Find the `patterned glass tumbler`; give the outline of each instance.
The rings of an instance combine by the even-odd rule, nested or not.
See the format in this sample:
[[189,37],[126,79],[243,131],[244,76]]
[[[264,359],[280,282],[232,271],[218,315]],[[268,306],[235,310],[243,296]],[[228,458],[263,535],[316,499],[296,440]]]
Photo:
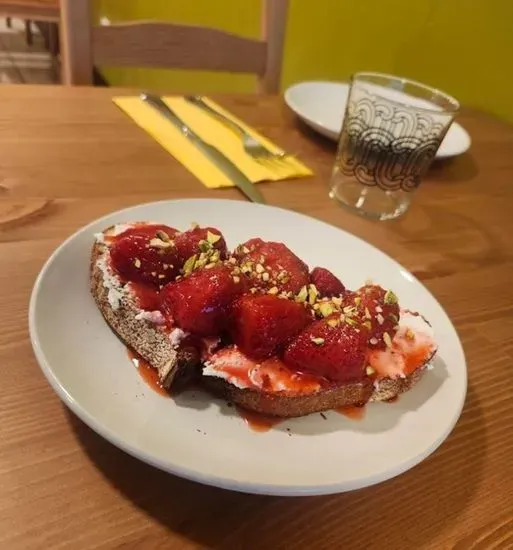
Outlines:
[[413,194],[430,165],[459,108],[458,101],[443,92],[413,81],[398,77],[375,73],[356,73],[352,79],[335,164],[330,184],[330,197],[356,213],[372,219],[385,220],[396,218],[407,210]]

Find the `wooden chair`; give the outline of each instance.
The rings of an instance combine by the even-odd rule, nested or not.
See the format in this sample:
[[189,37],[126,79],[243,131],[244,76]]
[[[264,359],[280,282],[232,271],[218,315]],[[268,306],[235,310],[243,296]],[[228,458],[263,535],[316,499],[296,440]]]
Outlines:
[[10,26],[10,20],[14,17],[25,20],[25,25],[26,39],[28,44],[32,44],[32,38],[31,21],[36,21],[45,24],[47,28],[44,36],[47,47],[54,58],[58,52],[58,25],[60,18],[60,4],[59,0],[0,0],[0,16],[6,16],[8,26]]
[[61,0],[61,56],[63,83],[74,85],[92,85],[94,66],[133,67],[151,67],[251,73],[258,75],[261,90],[270,93],[277,92],[279,88],[288,4],[288,0],[263,0],[262,29],[262,38],[258,40],[243,37],[219,30],[204,27],[145,21],[134,22],[104,26],[93,26],[85,24],[92,18],[91,0]]

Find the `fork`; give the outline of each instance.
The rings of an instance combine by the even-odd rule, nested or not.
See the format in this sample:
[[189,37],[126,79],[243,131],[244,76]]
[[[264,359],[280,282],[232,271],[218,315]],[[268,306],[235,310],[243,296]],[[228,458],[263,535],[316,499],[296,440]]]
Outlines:
[[186,101],[195,105],[217,118],[233,131],[241,138],[244,150],[251,157],[258,161],[279,161],[289,156],[286,152],[275,153],[266,148],[262,143],[253,137],[243,128],[238,124],[217,111],[208,105],[201,96],[185,96]]

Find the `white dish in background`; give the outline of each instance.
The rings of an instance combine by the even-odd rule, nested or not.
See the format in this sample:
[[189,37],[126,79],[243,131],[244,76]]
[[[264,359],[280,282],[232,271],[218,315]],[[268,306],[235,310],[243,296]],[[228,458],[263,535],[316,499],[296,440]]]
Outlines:
[[[341,129],[350,85],[344,83],[313,81],[295,84],[287,89],[284,96],[287,104],[306,124],[324,136],[337,142]],[[461,154],[469,149],[471,142],[470,136],[463,127],[454,121],[436,154],[436,158],[445,158]]]
[[[181,200],[141,205],[111,214],[78,231],[58,248],[44,266],[35,283],[30,303],[29,319],[30,335],[35,354],[46,377],[64,403],[96,432],[135,457],[174,474],[200,482],[238,491],[282,495],[326,494],[351,490],[381,482],[409,469],[431,454],[450,433],[460,415],[466,392],[467,380],[464,354],[454,327],[443,309],[426,288],[398,263],[357,237],[317,220],[287,210],[245,202],[221,200]],[[370,277],[397,293],[403,306],[421,311],[432,323],[439,345],[439,352],[433,369],[427,372],[419,384],[393,404],[368,404],[364,420],[352,420],[334,412],[285,421],[264,434],[251,431],[233,408],[200,392],[187,392],[175,400],[157,393],[146,384],[128,358],[126,349],[109,328],[97,308],[89,290],[89,257],[94,235],[114,223],[153,219],[185,230],[193,219],[201,224],[219,227],[231,247],[252,237],[283,241],[311,266],[322,265],[338,274],[349,287],[357,287]],[[342,250],[345,254],[332,254],[333,250]]]

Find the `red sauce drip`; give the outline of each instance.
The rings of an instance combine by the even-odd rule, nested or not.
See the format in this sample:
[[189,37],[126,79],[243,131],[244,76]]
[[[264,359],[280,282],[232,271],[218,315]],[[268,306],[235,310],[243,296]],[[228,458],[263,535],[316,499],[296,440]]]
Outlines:
[[283,419],[278,417],[274,417],[246,410],[240,407],[236,407],[237,410],[240,416],[243,418],[250,429],[256,432],[266,432],[276,425],[280,423]]
[[343,407],[336,409],[337,412],[351,419],[356,420],[360,420],[364,418],[365,414],[365,407],[363,406],[359,407],[353,406]]
[[142,378],[153,390],[162,395],[169,396],[169,392],[161,386],[158,376],[157,370],[150,366],[149,363],[133,351],[128,348],[127,352],[130,359],[136,367],[139,374]]
[[160,301],[158,291],[154,288],[148,285],[142,284],[141,283],[129,282],[130,288],[133,292],[136,298],[138,306],[142,309],[148,311],[154,311],[160,309]]

